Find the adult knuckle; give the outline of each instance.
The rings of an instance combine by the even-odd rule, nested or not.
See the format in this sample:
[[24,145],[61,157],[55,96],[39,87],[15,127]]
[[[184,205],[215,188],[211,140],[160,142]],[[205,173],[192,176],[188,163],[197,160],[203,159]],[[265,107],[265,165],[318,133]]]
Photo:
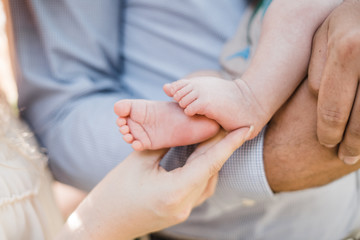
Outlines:
[[191,207],[185,207],[179,211],[175,214],[173,216],[173,221],[177,223],[179,223],[183,222],[188,219],[188,218],[190,215],[191,211]]
[[212,164],[209,169],[209,176],[212,176],[219,172],[222,167],[222,164],[216,162]]
[[308,87],[310,91],[310,93],[314,95],[314,96],[318,96],[318,95],[320,88],[320,84],[318,84],[318,82],[316,80],[309,77],[308,82]]
[[153,205],[153,210],[159,218],[160,217],[165,217],[167,214],[166,208],[164,204],[164,200],[162,199],[158,199],[160,200],[155,201],[155,203],[151,205]]
[[322,107],[320,107],[319,110],[319,116],[321,120],[321,121],[325,123],[331,127],[337,127],[345,125],[347,122],[347,116],[342,112],[338,109]]
[[173,223],[179,223],[185,221],[189,216],[191,212],[191,207],[189,206],[181,206],[180,203],[173,199],[168,199],[163,201],[159,201],[154,207],[153,205],[153,210],[158,218],[160,218],[164,220],[165,221]]
[[163,218],[164,219],[168,218],[169,213],[165,207],[164,206],[162,201],[157,201],[156,203],[152,204],[152,210],[155,215],[159,218]]
[[158,205],[158,215],[169,222],[178,223],[182,222],[186,220],[190,214],[192,208],[191,208],[190,204],[184,204],[184,200],[187,195],[186,192],[187,194],[186,188],[175,188],[160,200]]
[[320,30],[322,26],[320,26],[320,27],[315,33],[312,40],[313,45],[319,40],[320,36],[321,36],[319,32],[321,32],[318,30]]
[[165,208],[169,210],[176,209],[176,208],[180,203],[181,202],[180,198],[178,194],[169,194],[168,196],[164,198],[163,203]]
[[209,198],[214,195],[216,189],[215,185],[214,187],[212,187],[206,191],[204,195],[206,199]]
[[339,37],[337,41],[332,44],[335,48],[339,57],[341,60],[345,60],[352,59],[358,56],[360,52],[360,31],[352,31],[345,34],[340,37]]
[[351,139],[358,140],[359,142],[360,138],[360,122],[358,123],[354,121],[354,122],[351,123],[351,125],[348,130],[350,130],[347,133]]
[[180,198],[175,194],[168,194],[164,196],[156,203],[154,208],[156,212],[159,217],[168,218],[174,216],[177,211],[177,209],[179,205],[181,202]]
[[350,143],[347,143],[343,145],[343,151],[346,156],[358,156],[360,152],[360,150],[359,146],[356,146]]
[[195,180],[191,182],[188,186],[189,189],[199,189],[203,187],[203,183],[202,180]]

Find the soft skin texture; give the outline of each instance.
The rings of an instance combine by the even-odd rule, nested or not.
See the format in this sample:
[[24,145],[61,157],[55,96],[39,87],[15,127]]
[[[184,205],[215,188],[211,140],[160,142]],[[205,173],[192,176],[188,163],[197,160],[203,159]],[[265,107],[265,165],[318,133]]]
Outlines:
[[267,115],[266,123],[273,115],[286,101],[291,95],[306,75],[308,64],[310,58],[312,38],[317,29],[331,12],[336,7],[341,3],[341,0],[318,0],[314,1],[310,0],[298,1],[274,0],[270,5],[265,15],[258,47],[248,69],[241,77],[248,85],[254,95]]
[[190,117],[184,114],[182,110],[176,102],[168,102],[141,100],[135,100],[127,99],[118,101],[114,107],[114,111],[119,117],[117,121],[120,131],[124,135],[123,138],[126,142],[132,144],[133,149],[139,151],[146,149],[152,149],[152,150],[171,147],[194,144],[204,141],[215,135],[219,131],[220,127],[215,121],[203,116],[196,116]]
[[158,165],[166,150],[134,152],[108,174],[92,191],[68,220],[57,239],[132,239],[147,233],[162,229],[186,220],[190,213],[192,208],[200,204],[213,194],[217,181],[217,173],[225,162],[236,149],[242,145],[249,129],[240,131],[234,131],[227,135],[222,131],[217,136],[198,146],[189,158],[185,166],[168,172]]
[[[241,79],[229,81],[213,76],[204,76],[181,79],[170,84],[164,84],[164,90],[166,94],[174,99],[189,117],[197,115],[205,116],[221,125],[225,130],[230,131],[244,127],[254,127],[254,132],[251,138],[256,136],[295,89],[305,76],[311,50],[311,40],[316,30],[333,8],[339,4],[340,0],[325,1],[321,0],[313,1],[309,0],[301,1],[274,0],[265,15],[259,46],[249,67]],[[119,116],[118,124],[126,142],[131,143],[135,150],[152,149],[158,149],[164,147],[187,145],[202,141],[215,133],[216,129],[214,123],[205,119],[199,120],[199,116],[195,118],[187,118],[181,115],[181,111],[174,106],[170,108],[167,104],[136,100],[123,100],[117,104],[115,111]],[[180,136],[175,139],[171,136]],[[186,135],[191,136],[188,140]]]
[[345,175],[358,169],[360,165],[348,166],[338,159],[337,154],[337,148],[328,149],[320,144],[316,136],[316,109],[317,99],[309,90],[307,81],[305,81],[291,98],[275,115],[268,125],[265,136],[264,149],[264,162],[267,179],[271,188],[274,192],[293,191],[324,185]]
[[172,97],[178,103],[180,107],[184,108],[184,113],[189,116],[193,116],[197,114],[206,116],[210,119],[216,120],[225,130],[230,131],[243,127],[255,126],[255,133],[252,137],[256,136],[266,123],[269,118],[256,97],[252,92],[247,83],[239,79],[232,81],[228,81],[217,77],[207,76],[188,79],[182,79],[164,86],[164,90],[168,96]]
[[[178,146],[195,144],[206,140],[216,135],[220,128],[217,122],[205,116],[188,116],[183,113],[183,109],[175,102],[160,102],[137,99],[134,100],[128,99],[117,101],[114,106],[114,111],[118,116],[117,123],[120,133],[123,134],[123,139],[132,146],[134,150],[140,151],[146,149],[154,150],[164,148]],[[193,79],[199,77],[212,77],[217,78],[221,76],[218,72],[209,70],[204,70],[188,74],[187,79]],[[163,90],[167,93],[166,83]]]
[[305,76],[311,51],[311,44],[314,33],[328,15],[342,1],[338,0],[325,1],[321,0],[290,1],[284,0],[274,0],[265,14],[258,47],[249,67],[241,77],[231,82],[214,77],[201,77],[190,79],[184,79],[165,85],[164,89],[168,96],[172,97],[184,109],[184,113],[190,116],[197,114],[203,115],[215,120],[225,129],[229,131],[243,127],[254,126],[254,137],[258,134],[273,115],[290,96]]
[[[118,58],[109,58],[107,54],[112,53],[118,56],[115,50],[113,50],[118,48],[112,46],[109,41],[109,37],[114,31],[114,27],[104,28],[102,24],[87,25],[89,28],[85,28],[89,31],[90,26],[100,26],[98,30],[110,30],[100,36],[106,36],[106,43],[102,46],[107,50],[106,46],[110,46],[110,50],[108,52],[100,51],[99,55],[80,55],[83,65],[80,65],[83,67],[74,72],[86,72],[88,68],[92,69],[95,65],[96,73],[99,75],[90,76],[90,83],[95,83],[91,86],[99,86],[95,80],[100,78],[104,88],[85,88],[87,95],[82,92],[75,92],[79,89],[84,90],[84,86],[89,86],[78,84],[79,88],[74,88],[70,80],[67,76],[71,76],[63,67],[59,69],[58,75],[60,73],[58,84],[57,86],[64,81],[69,80],[66,85],[70,89],[79,95],[84,96],[83,100],[78,102],[77,109],[73,109],[68,106],[66,101],[57,101],[57,105],[54,105],[51,96],[62,96],[66,89],[61,91],[50,91],[43,86],[43,88],[38,88],[40,85],[40,81],[33,84],[28,83],[24,84],[22,89],[30,90],[36,88],[36,94],[31,95],[31,91],[26,94],[36,97],[38,101],[44,103],[40,108],[42,111],[35,113],[35,111],[29,111],[35,116],[40,117],[40,120],[36,121],[34,118],[32,122],[33,125],[38,127],[44,125],[45,122],[41,122],[41,116],[37,114],[48,115],[53,116],[43,109],[43,107],[48,106],[47,111],[49,108],[63,117],[57,122],[52,119],[47,119],[51,125],[44,126],[45,130],[49,129],[49,131],[42,135],[42,141],[47,142],[51,149],[51,156],[66,156],[57,160],[62,163],[62,167],[68,167],[63,169],[56,168],[59,177],[61,174],[64,176],[63,180],[73,184],[76,184],[84,189],[90,189],[103,175],[105,167],[109,168],[114,166],[103,160],[112,159],[118,159],[119,161],[123,159],[123,157],[120,153],[120,147],[123,145],[117,145],[112,148],[107,148],[109,144],[108,139],[118,139],[118,133],[109,127],[113,123],[112,104],[120,98],[119,93],[115,91],[112,95],[109,89],[114,89],[114,86],[118,86],[114,80],[115,84],[110,84],[106,89],[105,83],[114,83],[111,81],[106,81],[98,76],[104,73],[107,73],[105,75],[110,77],[117,76],[116,73],[109,72],[102,68],[107,65],[102,60],[103,57],[109,60]],[[334,164],[335,165],[329,164],[329,155],[326,155],[325,158],[316,159],[317,155],[312,156],[306,156],[310,150],[306,148],[306,152],[288,152],[292,149],[299,147],[299,143],[304,144],[303,142],[309,140],[307,135],[309,132],[314,135],[314,133],[309,130],[303,129],[303,125],[298,122],[290,129],[289,123],[285,122],[281,123],[279,119],[278,124],[283,124],[285,133],[280,132],[275,134],[269,147],[273,147],[274,151],[271,152],[265,151],[265,162],[269,180],[272,188],[279,191],[289,189],[299,189],[313,186],[315,184],[324,184],[341,175],[345,174],[346,171],[350,171],[348,167],[339,164],[342,162]],[[65,36],[70,38],[74,35],[70,35],[64,34],[63,28],[58,28],[59,25],[57,21],[40,21],[48,18],[36,18],[36,23],[40,24],[44,24],[48,23],[52,26],[56,26],[56,34],[49,33],[42,25],[36,28],[44,38],[42,42],[36,35],[31,38],[33,44],[35,48],[32,47],[21,45],[23,50],[27,53],[26,49],[36,50],[40,49],[41,50],[43,46],[39,46],[37,45],[43,42],[47,42],[51,47],[46,49],[49,53],[51,48],[56,41],[49,41],[52,40],[58,40],[59,35]],[[33,79],[41,79],[47,86],[52,84],[51,77],[47,78],[46,74],[40,74],[34,70],[44,69],[45,72],[49,69],[44,65],[36,66],[37,61],[31,61],[30,68],[33,71],[26,72],[25,76],[33,76]],[[62,51],[68,54],[61,55],[69,57],[64,59],[60,58],[65,63],[69,63],[66,67],[75,66],[79,56],[66,47],[73,46],[65,42],[58,51],[61,51],[62,48],[70,51]],[[93,40],[95,38],[83,38],[88,35],[81,31],[81,44],[75,46],[81,49],[83,45],[87,53],[95,52],[90,50],[98,50],[97,46],[88,49],[88,45],[89,39]],[[41,3],[55,4],[61,1],[51,1],[41,2],[37,1],[38,8],[34,8],[34,11],[31,16],[37,16],[42,13],[46,13],[46,9],[41,8]],[[50,55],[46,55],[42,54],[42,51],[37,51],[35,55],[50,61],[52,67],[56,69],[56,59],[60,59]],[[104,5],[105,0],[101,0],[101,6],[108,7],[109,10],[115,10],[120,8],[116,7],[115,9],[113,4]],[[83,142],[79,144],[80,140],[87,139],[88,135],[95,136],[93,142]],[[82,18],[78,16],[80,20],[86,19],[83,21],[77,21],[81,23],[87,23],[93,19],[88,17]],[[297,136],[292,134],[294,133],[306,134],[299,141],[295,140]],[[316,145],[312,144],[307,144],[311,151],[316,151]],[[105,11],[104,17],[116,16],[116,13],[110,14],[106,11]],[[141,17],[141,15],[136,15],[136,12],[132,12],[129,16],[135,16],[135,20]],[[66,28],[75,26],[77,31],[83,27],[76,25],[66,25]],[[176,58],[179,62],[179,69],[183,66],[182,62],[183,58]],[[110,66],[120,66],[120,63],[110,61]],[[294,115],[296,120],[299,112],[295,109],[291,111]],[[27,41],[30,38],[25,38],[24,35],[20,35],[19,40]],[[194,63],[201,62],[201,59],[196,59],[196,55],[190,58],[191,60],[195,58]],[[34,1],[27,1],[26,6],[34,6]],[[92,94],[97,92],[103,93],[94,99]],[[315,176],[321,176],[321,179],[314,178],[311,182],[308,177]],[[100,62],[98,65],[89,63],[87,62],[91,60],[96,60],[96,63]],[[75,1],[66,1],[67,4],[72,7]],[[86,2],[87,6],[94,4],[96,1]],[[90,110],[85,115],[82,110],[85,108]],[[64,142],[68,143],[69,138],[70,139],[74,140],[64,147]],[[23,1],[14,1],[18,4],[25,4]],[[155,61],[159,57],[154,50]],[[108,109],[109,114],[107,115],[104,113],[104,109]],[[106,104],[96,104],[104,101],[107,100]],[[271,125],[269,125],[268,134],[270,135]],[[51,139],[53,139],[54,145],[50,146]],[[119,42],[117,38],[113,38],[115,43]],[[32,32],[33,28],[29,28],[27,32]],[[206,51],[212,51],[213,48],[207,48]],[[59,104],[65,108],[56,108]],[[85,156],[78,153],[90,153]],[[185,76],[185,71],[178,75]],[[197,70],[185,68],[186,71]],[[58,10],[58,7],[53,7],[49,9],[53,9]],[[25,102],[29,101],[32,99],[25,98]],[[294,131],[294,126],[296,126],[299,130]],[[153,64],[156,66],[164,66],[161,64]],[[97,172],[89,171],[96,168]],[[213,1],[214,4],[219,3],[219,1]],[[197,69],[203,67],[195,65]],[[138,50],[138,45],[133,47]],[[19,14],[16,16],[24,16],[23,14]],[[55,45],[55,49],[59,49],[58,46]],[[119,22],[117,17],[114,21]],[[73,52],[75,56],[71,58]],[[79,80],[84,80],[84,78],[79,78]],[[97,151],[92,151],[95,147]],[[331,176],[331,171],[335,173]],[[299,182],[294,183],[294,179]],[[130,38],[129,43],[133,42]],[[79,133],[78,129],[83,130]],[[201,3],[201,1],[196,1],[197,3]],[[131,55],[126,55],[127,57],[131,57]],[[129,67],[125,70],[131,70]],[[268,140],[265,146],[269,144]],[[97,130],[92,127],[96,126]],[[158,3],[153,1],[150,3]],[[54,17],[57,15],[49,15]],[[219,29],[223,29],[226,25]],[[203,44],[204,46],[208,46],[207,44]],[[24,67],[24,65],[20,65],[20,67]],[[138,78],[136,79],[140,80],[143,78]],[[44,96],[44,92],[48,93]],[[67,111],[59,111],[65,109]],[[103,128],[99,128],[102,126],[106,126]],[[112,141],[110,142],[114,143],[117,141]],[[83,159],[87,161],[79,161]],[[46,37],[51,37],[50,40]],[[43,95],[39,94],[41,91]],[[285,127],[287,123],[288,128]],[[110,137],[115,136],[117,137],[110,138]],[[115,149],[119,151],[112,151]],[[22,28],[18,31],[21,32]],[[200,11],[203,8],[199,8]],[[199,16],[203,16],[200,13]],[[25,67],[29,67],[26,64]],[[174,65],[170,65],[171,68]],[[342,174],[338,174],[339,171]],[[277,173],[280,176],[276,176]],[[299,103],[301,106],[302,102]],[[86,124],[84,128],[84,123]],[[94,144],[89,144],[94,142]]]
[[317,117],[317,135],[321,144],[330,148],[334,148],[340,143],[338,154],[341,160],[348,164],[352,164],[360,159],[360,127],[359,122],[360,112],[359,91],[358,87],[360,76],[360,1],[354,0],[346,0],[343,4],[331,13],[318,31],[314,38],[312,57],[309,68],[309,86],[313,94],[318,97]]

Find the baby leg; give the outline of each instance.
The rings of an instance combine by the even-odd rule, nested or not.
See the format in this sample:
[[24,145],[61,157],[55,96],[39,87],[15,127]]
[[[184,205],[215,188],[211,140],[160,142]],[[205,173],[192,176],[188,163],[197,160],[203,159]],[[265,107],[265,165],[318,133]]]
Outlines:
[[219,125],[214,121],[203,116],[195,116],[191,117],[186,115],[176,102],[163,102],[143,100],[121,100],[115,104],[114,110],[119,117],[117,123],[125,141],[132,144],[133,149],[139,151],[149,149],[158,149],[184,145],[188,145],[201,142],[215,135],[219,129]]

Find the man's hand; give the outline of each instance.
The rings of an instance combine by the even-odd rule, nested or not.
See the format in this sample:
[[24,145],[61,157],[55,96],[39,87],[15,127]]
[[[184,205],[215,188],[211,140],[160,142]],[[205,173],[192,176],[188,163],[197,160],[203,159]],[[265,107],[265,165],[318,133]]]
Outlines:
[[267,179],[271,189],[275,192],[291,191],[305,189],[325,185],[335,180],[360,168],[360,162],[350,166],[345,164],[337,158],[337,148],[326,148],[318,142],[316,135],[316,103],[317,99],[310,93],[306,80],[296,91],[289,101],[277,112],[268,125],[265,136],[264,145],[264,163]]
[[317,118],[317,135],[320,143],[329,148],[333,148],[340,143],[338,154],[339,158],[348,164],[355,164],[360,158],[360,89],[358,88],[360,76],[360,0],[345,0],[342,4],[331,13],[314,36],[312,54],[309,69],[309,82],[310,90],[316,95],[318,95]]

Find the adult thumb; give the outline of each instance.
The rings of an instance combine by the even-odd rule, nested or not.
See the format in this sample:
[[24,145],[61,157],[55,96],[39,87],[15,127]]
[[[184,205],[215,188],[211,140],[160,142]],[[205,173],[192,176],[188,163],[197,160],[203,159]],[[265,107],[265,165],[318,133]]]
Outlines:
[[189,158],[187,164],[183,167],[185,171],[196,171],[198,176],[206,177],[210,177],[217,173],[222,167],[228,158],[232,155],[234,151],[242,145],[251,135],[253,131],[253,127],[246,127],[244,128],[240,128],[229,133],[221,132],[213,138],[199,145],[197,149],[194,152]]

